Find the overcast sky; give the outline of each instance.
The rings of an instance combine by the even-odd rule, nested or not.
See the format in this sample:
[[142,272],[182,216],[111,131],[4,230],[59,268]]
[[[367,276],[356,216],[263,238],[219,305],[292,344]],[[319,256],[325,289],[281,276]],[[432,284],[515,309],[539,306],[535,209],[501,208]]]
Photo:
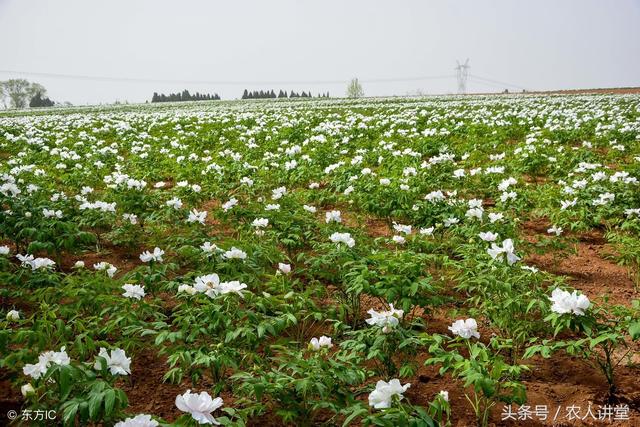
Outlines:
[[[327,91],[333,96],[343,96],[347,83],[338,83],[354,77],[361,78],[366,95],[404,95],[408,93],[454,93],[457,89],[455,77],[402,81],[407,78],[454,75],[456,60],[470,58],[471,75],[529,89],[547,89],[640,86],[640,0],[385,0],[229,0],[225,1],[169,0],[0,0],[0,70],[85,76],[98,76],[155,81],[106,81],[0,72],[0,80],[21,77],[44,84],[53,100],[81,104],[119,101],[139,102],[149,99],[153,92],[189,91],[218,92],[225,100],[240,97],[243,88]],[[497,91],[508,86],[470,78],[469,91]]]

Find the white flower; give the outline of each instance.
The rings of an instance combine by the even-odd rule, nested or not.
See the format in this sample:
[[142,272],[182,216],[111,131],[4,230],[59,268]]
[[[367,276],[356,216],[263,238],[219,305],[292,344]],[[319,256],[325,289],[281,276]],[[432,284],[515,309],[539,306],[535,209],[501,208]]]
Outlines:
[[134,214],[124,213],[122,216],[125,221],[128,221],[133,225],[137,224],[138,220],[138,219],[137,215]]
[[555,234],[556,236],[560,236],[563,231],[563,229],[559,227],[555,226],[553,226],[547,230],[547,233],[551,234]]
[[395,309],[393,305],[394,304],[390,304],[390,310],[378,312],[373,309],[368,310],[367,314],[368,313],[371,317],[365,320],[367,324],[372,325],[378,326],[383,328],[383,332],[389,332],[391,328],[395,327],[399,324],[399,320],[403,318],[404,312],[403,310]]
[[470,218],[475,218],[479,220],[482,220],[483,215],[484,211],[482,207],[475,207],[468,209],[465,214],[466,217],[472,219]]
[[244,297],[241,291],[247,288],[247,285],[238,281],[231,281],[229,282],[224,282],[220,283],[219,287],[212,289],[212,291],[207,293],[208,297],[212,297],[218,294],[237,293],[240,297]]
[[489,242],[493,242],[498,238],[498,234],[497,233],[489,232],[480,232],[479,235],[480,238],[485,241]]
[[291,271],[291,265],[289,264],[283,263],[279,263],[278,266],[278,270],[283,273],[285,274],[289,274]]
[[155,246],[153,253],[151,253],[148,251],[144,251],[139,257],[141,261],[146,263],[151,261],[158,262],[162,262],[163,260],[162,256],[163,256],[165,252],[159,248]]
[[166,202],[166,204],[167,206],[172,207],[177,210],[181,208],[183,204],[181,200],[179,198],[175,197]]
[[20,320],[20,315],[18,311],[14,310],[10,310],[7,314],[6,316],[6,320],[11,321],[16,321]]
[[273,190],[272,191],[272,198],[273,200],[277,200],[287,193],[287,191],[285,187],[284,186],[282,187],[277,188]]
[[225,252],[224,251],[223,257],[227,259],[238,259],[245,260],[247,256],[246,252],[243,251],[235,247],[232,247],[231,249]]
[[517,193],[513,191],[508,192],[504,191],[506,192],[503,192],[500,198],[501,202],[505,202],[510,199],[516,199],[517,197]]
[[451,217],[444,220],[444,226],[446,227],[450,227],[455,224],[459,223],[459,219],[455,217]]
[[341,243],[346,245],[349,247],[353,247],[355,244],[355,240],[351,237],[350,233],[341,233],[335,232],[337,233],[333,233],[330,237],[330,240],[334,243],[340,244]]
[[407,241],[406,240],[403,236],[397,235],[393,235],[392,238],[393,242],[397,244],[403,244]]
[[31,267],[31,270],[34,271],[40,269],[49,269],[57,264],[52,260],[48,258],[40,258],[42,257],[35,258],[31,255],[23,255],[19,254],[15,256],[21,261],[23,267]]
[[85,266],[85,265],[84,261],[80,260],[79,260],[74,263],[74,268],[84,268]]
[[182,395],[177,395],[175,402],[176,407],[181,411],[186,412],[191,414],[192,418],[200,424],[211,424],[220,425],[218,423],[211,413],[223,405],[223,400],[219,397],[213,399],[207,392],[203,391],[198,394],[192,393],[189,389],[187,392]]
[[69,365],[70,359],[63,346],[59,352],[48,351],[40,354],[37,364],[26,364],[23,368],[23,373],[35,379],[37,379],[47,372],[47,370],[52,363],[60,365]]
[[326,212],[325,217],[325,221],[326,223],[335,222],[339,223],[342,221],[341,216],[341,212],[338,210],[334,210],[332,211]]
[[[220,283],[219,277],[216,273],[206,275],[197,277],[196,278],[193,287],[197,292],[205,293],[217,288]],[[181,290],[179,287],[178,291],[188,291],[185,287]],[[184,284],[180,287],[185,286]]]
[[567,208],[575,206],[577,202],[577,197],[576,199],[570,200],[565,200],[561,201],[561,210],[566,210]]
[[54,217],[59,219],[62,218],[63,215],[61,210],[56,210],[58,211],[51,210],[44,208],[43,211],[43,216],[46,218],[50,218]]
[[407,234],[411,234],[412,228],[412,226],[411,225],[407,225],[396,223],[394,221],[393,226],[394,230],[409,235]]
[[311,339],[308,347],[313,350],[318,350],[323,347],[330,348],[333,346],[331,338],[323,335],[319,338],[315,338],[315,337]]
[[21,386],[21,394],[25,397],[26,397],[30,394],[35,393],[35,390],[33,386],[29,383],[28,383]]
[[200,247],[201,250],[208,254],[212,254],[215,250],[216,251],[220,249],[217,247],[217,245],[211,243],[207,241],[208,242],[204,242]]
[[307,205],[303,205],[303,209],[308,212],[313,213],[315,213],[317,210],[317,208],[313,206]]
[[197,291],[194,287],[186,284],[180,284],[178,288],[178,293],[182,293],[182,292],[186,293],[190,295],[193,295],[198,292]]
[[391,183],[390,179],[386,178],[381,178],[379,181],[381,185],[386,186],[390,184]]
[[448,329],[454,334],[466,339],[473,337],[480,338],[480,334],[477,330],[477,324],[475,319],[471,318],[464,320],[458,320],[453,323]]
[[256,228],[264,228],[268,226],[269,222],[270,221],[266,218],[257,218],[252,222],[252,226]]
[[448,391],[441,390],[438,394],[443,399],[448,402],[449,400],[449,395]]
[[507,239],[502,242],[502,248],[493,242],[491,249],[487,249],[487,253],[494,259],[498,259],[502,261],[502,254],[505,254],[508,264],[511,265],[521,259],[516,255],[512,239]]
[[113,277],[113,276],[117,270],[117,268],[111,264],[103,261],[93,265],[93,268],[98,271],[106,271],[109,277]]
[[205,219],[207,215],[207,211],[197,211],[196,209],[192,209],[189,213],[188,217],[187,222],[191,223],[196,222],[203,224],[205,223]]
[[422,235],[430,236],[434,234],[433,233],[435,229],[435,227],[429,227],[427,228],[420,228],[419,233]]
[[151,415],[144,414],[140,414],[133,417],[131,417],[117,423],[116,423],[114,427],[155,427],[159,425],[159,423],[151,418]]
[[145,294],[144,287],[140,285],[129,284],[125,284],[121,287],[125,292],[121,295],[128,298],[138,299],[139,300],[145,296]]
[[410,383],[401,386],[399,379],[393,379],[387,383],[387,382],[380,380],[376,383],[376,388],[368,396],[369,405],[377,409],[383,409],[390,408],[393,400],[393,396],[397,396],[400,401],[403,397],[403,393],[410,387]]
[[0,255],[8,255],[10,252],[10,248],[8,246],[4,245],[0,246]]
[[578,315],[583,315],[585,310],[589,309],[590,301],[586,296],[575,291],[572,293],[556,288],[552,293],[550,299],[553,303],[551,310],[556,313],[560,314],[571,313]]
[[265,210],[269,211],[274,210],[278,210],[280,209],[280,205],[278,204],[268,204],[265,206]]
[[598,199],[594,199],[591,203],[595,206],[600,206],[605,205],[615,200],[615,194],[610,193],[606,192],[608,193],[603,193],[599,195]]
[[[131,374],[130,366],[131,358],[126,357],[124,350],[117,348],[113,350],[112,349],[110,355],[105,348],[101,347],[99,352],[99,356],[105,359],[107,367],[112,375],[126,375]],[[94,369],[99,370],[102,368],[100,361],[97,359],[94,365]]]
[[228,211],[238,204],[238,200],[234,197],[231,198],[231,199],[226,202],[222,205],[222,209],[226,212]]
[[505,216],[501,213],[489,213],[489,219],[491,223],[494,223],[503,219],[504,217]]

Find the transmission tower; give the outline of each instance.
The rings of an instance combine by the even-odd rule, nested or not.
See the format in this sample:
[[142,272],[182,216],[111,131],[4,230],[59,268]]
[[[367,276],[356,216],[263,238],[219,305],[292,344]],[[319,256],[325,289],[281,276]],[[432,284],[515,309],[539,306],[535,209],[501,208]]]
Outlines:
[[466,85],[469,73],[470,66],[469,63],[469,58],[467,58],[463,65],[459,63],[461,62],[457,61],[457,67],[455,68],[456,72],[458,87],[458,94],[466,94]]

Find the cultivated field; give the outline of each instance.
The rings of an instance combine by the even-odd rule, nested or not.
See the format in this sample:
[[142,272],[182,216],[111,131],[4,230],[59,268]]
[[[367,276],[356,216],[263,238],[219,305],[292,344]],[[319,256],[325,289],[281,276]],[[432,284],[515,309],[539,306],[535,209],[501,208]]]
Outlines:
[[132,426],[220,424],[264,426],[296,425],[473,426],[601,425],[640,426],[640,266],[640,95],[574,95],[570,96],[493,96],[392,99],[191,103],[0,114],[0,422],[28,425],[107,425]]

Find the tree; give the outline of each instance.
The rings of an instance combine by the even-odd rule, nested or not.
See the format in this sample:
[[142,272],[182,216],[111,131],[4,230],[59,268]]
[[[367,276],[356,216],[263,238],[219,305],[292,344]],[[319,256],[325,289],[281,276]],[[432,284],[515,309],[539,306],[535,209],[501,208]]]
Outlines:
[[41,93],[37,92],[31,99],[29,103],[29,107],[33,108],[46,107],[52,107],[55,103],[52,101],[47,97],[43,97]]
[[[10,79],[2,83],[4,91],[10,100],[12,108],[25,108],[29,100],[33,95],[32,85],[28,80],[23,79]],[[40,84],[38,87],[44,89]]]
[[362,87],[357,78],[353,78],[355,79],[352,79],[348,86],[347,91],[347,97],[352,98],[359,98],[364,96],[364,91]]

